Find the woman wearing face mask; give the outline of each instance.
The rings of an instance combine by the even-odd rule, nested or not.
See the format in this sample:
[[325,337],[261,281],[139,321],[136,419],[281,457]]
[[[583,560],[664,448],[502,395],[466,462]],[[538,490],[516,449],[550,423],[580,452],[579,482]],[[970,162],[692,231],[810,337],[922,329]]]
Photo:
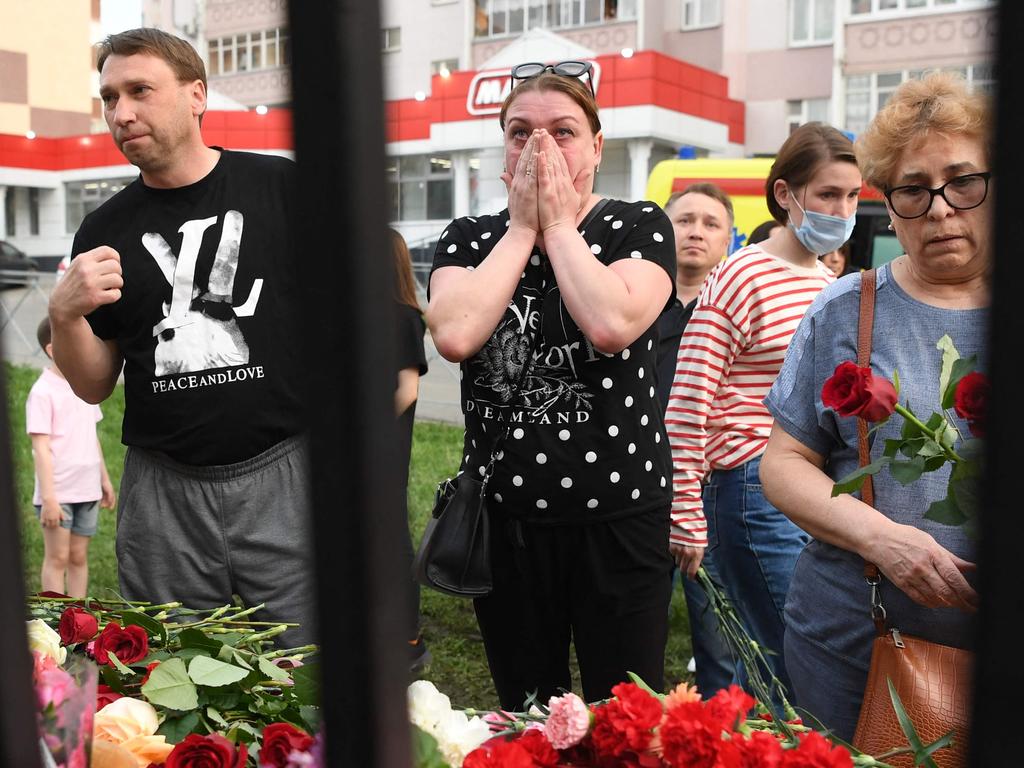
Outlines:
[[817,257],[839,247],[852,233],[862,181],[850,140],[836,129],[818,122],[800,126],[780,148],[766,183],[768,210],[781,225],[767,240],[746,247],[716,267],[707,278],[696,307],[680,341],[678,362],[665,419],[673,456],[674,480],[670,548],[682,571],[695,572],[707,548],[714,551],[719,576],[755,641],[776,654],[768,656],[771,671],[788,690],[789,682],[782,659],[785,600],[797,556],[809,537],[762,497],[758,476],[759,465],[773,422],[762,402],[782,365],[788,343],[808,305],[834,278]]

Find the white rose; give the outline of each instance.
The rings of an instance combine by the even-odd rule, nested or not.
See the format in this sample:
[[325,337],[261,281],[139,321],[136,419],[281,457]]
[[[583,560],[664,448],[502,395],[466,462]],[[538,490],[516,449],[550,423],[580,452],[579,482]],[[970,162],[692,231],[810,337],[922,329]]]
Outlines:
[[466,756],[488,739],[492,735],[488,723],[476,716],[468,718],[463,711],[452,710],[439,724],[439,732],[434,734],[438,741],[439,748],[446,761],[453,768],[460,768]]
[[416,680],[408,687],[407,696],[410,722],[418,727],[436,737],[439,724],[451,711],[451,705],[449,697],[439,692],[432,682],[424,680]]
[[41,619],[35,619],[27,622],[29,648],[33,651],[38,651],[53,658],[59,664],[63,664],[66,659],[67,650],[62,646],[59,634],[53,630]]

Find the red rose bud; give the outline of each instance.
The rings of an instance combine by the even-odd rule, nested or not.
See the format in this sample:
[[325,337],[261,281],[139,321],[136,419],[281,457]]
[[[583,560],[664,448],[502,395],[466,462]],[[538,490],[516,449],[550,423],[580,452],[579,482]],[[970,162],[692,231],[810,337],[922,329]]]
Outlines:
[[957,385],[954,396],[954,408],[957,415],[968,421],[968,426],[973,436],[981,438],[985,436],[987,421],[988,403],[990,388],[990,383],[987,375],[977,372],[972,372],[962,378]]
[[262,736],[262,745],[259,752],[259,761],[261,768],[285,768],[289,762],[289,757],[293,751],[307,752],[314,742],[313,737],[289,723],[280,722],[268,725],[264,728]]
[[209,734],[204,736],[192,733],[174,747],[163,764],[167,768],[245,768],[247,759],[247,747],[243,744],[237,745],[219,734]]
[[72,606],[67,608],[61,616],[58,629],[63,645],[69,645],[90,640],[95,636],[98,630],[98,624],[96,618],[91,614],[78,607]]
[[102,683],[97,685],[97,698],[96,711],[99,711],[108,704],[122,697],[122,694],[118,693],[108,686]]
[[873,375],[869,367],[861,367],[847,360],[837,366],[833,375],[824,383],[821,394],[823,404],[840,416],[856,416],[871,422],[882,421],[893,413],[897,400],[897,394],[894,386],[888,380]]
[[93,651],[97,664],[113,666],[107,654],[113,654],[123,664],[130,664],[144,658],[148,652],[148,638],[144,629],[136,625],[131,625],[123,628],[116,622],[110,622],[99,635],[94,642]]

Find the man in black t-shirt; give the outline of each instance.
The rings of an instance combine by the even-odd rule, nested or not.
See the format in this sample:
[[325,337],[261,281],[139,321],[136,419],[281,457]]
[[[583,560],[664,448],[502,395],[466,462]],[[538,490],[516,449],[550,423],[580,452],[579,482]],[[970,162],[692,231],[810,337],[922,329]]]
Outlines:
[[138,179],[85,218],[75,237],[71,265],[50,298],[55,358],[77,395],[92,403],[109,397],[124,366],[125,410],[122,441],[128,446],[118,511],[117,552],[121,589],[127,599],[181,602],[196,609],[227,604],[238,594],[246,604],[266,603],[259,619],[301,623],[281,640],[291,645],[314,641],[309,525],[309,486],[295,311],[298,284],[288,259],[295,164],[282,158],[227,151],[204,144],[199,127],[207,103],[204,65],[189,43],[155,29],[137,29],[110,36],[99,47],[100,94],[105,118],[120,152],[141,171]]

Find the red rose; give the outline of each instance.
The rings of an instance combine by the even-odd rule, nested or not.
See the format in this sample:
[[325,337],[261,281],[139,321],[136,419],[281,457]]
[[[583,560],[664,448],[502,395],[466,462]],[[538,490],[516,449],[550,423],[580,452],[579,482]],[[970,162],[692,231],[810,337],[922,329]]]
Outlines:
[[245,768],[247,757],[247,747],[243,744],[236,745],[226,738],[218,734],[211,734],[203,736],[194,733],[186,736],[184,740],[177,744],[168,756],[164,764],[164,768]]
[[893,413],[897,400],[897,394],[894,386],[888,380],[873,375],[869,367],[859,367],[855,363],[847,361],[837,366],[833,375],[824,383],[821,394],[823,405],[833,410],[840,416],[857,416],[871,422],[881,421]]
[[111,621],[94,641],[92,651],[98,664],[113,666],[107,654],[113,654],[118,660],[127,665],[144,658],[148,652],[148,638],[144,629],[136,625],[131,625],[123,628],[116,622]]
[[102,683],[97,685],[97,700],[96,711],[100,710],[108,704],[122,697],[122,694],[118,693],[108,686]]
[[535,762],[529,751],[520,744],[518,740],[492,739],[471,752],[463,761],[462,768],[535,768]]
[[965,376],[958,382],[954,396],[954,410],[962,418],[968,421],[968,426],[973,436],[981,438],[985,436],[987,417],[990,383],[987,376],[978,372],[972,372]]
[[98,630],[98,622],[94,616],[81,608],[72,605],[66,609],[61,616],[58,628],[62,644],[69,645],[90,640],[95,636]]
[[719,752],[723,744],[721,724],[709,714],[701,702],[685,702],[669,709],[659,730],[665,761],[674,768],[688,768],[692,766],[716,766]]
[[800,743],[797,749],[788,750],[784,752],[781,768],[853,768],[853,762],[850,754],[845,748],[835,747],[818,732],[812,731],[800,737]]
[[284,768],[289,761],[290,754],[294,751],[307,752],[314,741],[313,737],[289,723],[279,722],[264,727],[262,745],[259,752],[259,765],[274,768]]

